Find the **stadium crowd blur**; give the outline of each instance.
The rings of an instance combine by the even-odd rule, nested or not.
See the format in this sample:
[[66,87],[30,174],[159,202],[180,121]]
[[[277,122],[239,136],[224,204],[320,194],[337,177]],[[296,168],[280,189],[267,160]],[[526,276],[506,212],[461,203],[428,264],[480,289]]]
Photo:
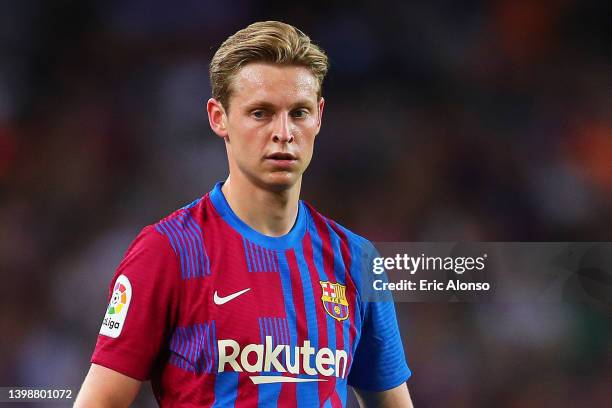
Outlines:
[[[183,1],[178,4],[159,1],[58,1],[26,0],[4,5],[0,18],[0,261],[2,288],[0,300],[0,386],[79,386],[87,370],[105,307],[109,281],[127,246],[140,229],[205,193],[227,173],[224,143],[211,132],[203,109],[210,94],[207,65],[215,49],[225,37],[253,21],[274,18],[299,26],[328,52],[332,67],[324,88],[326,110],[313,161],[303,183],[303,197],[325,214],[374,241],[612,241],[612,10],[609,2],[504,0],[463,2],[349,2]],[[608,407],[612,396],[612,330],[609,304],[557,303],[535,304],[405,303],[396,305],[412,375],[409,385],[417,407]],[[135,406],[151,406],[150,389],[146,387]]]

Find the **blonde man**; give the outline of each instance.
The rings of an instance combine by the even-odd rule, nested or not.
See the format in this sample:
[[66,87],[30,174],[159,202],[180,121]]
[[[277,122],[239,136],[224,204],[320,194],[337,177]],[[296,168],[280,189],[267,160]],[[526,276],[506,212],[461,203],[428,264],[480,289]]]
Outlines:
[[136,238],[116,272],[110,288],[110,299],[88,374],[75,404],[80,407],[126,407],[133,401],[142,381],[150,380],[159,406],[178,407],[228,406],[261,407],[345,407],[348,384],[354,388],[362,406],[412,407],[405,383],[411,372],[406,365],[392,302],[366,303],[361,292],[361,260],[374,252],[370,243],[324,216],[299,199],[302,176],[312,157],[315,138],[320,130],[324,105],[322,83],[328,68],[327,56],[300,30],[281,22],[258,22],[229,37],[217,51],[209,67],[213,96],[206,105],[211,128],[225,143],[229,165],[229,177],[199,199],[145,229]]

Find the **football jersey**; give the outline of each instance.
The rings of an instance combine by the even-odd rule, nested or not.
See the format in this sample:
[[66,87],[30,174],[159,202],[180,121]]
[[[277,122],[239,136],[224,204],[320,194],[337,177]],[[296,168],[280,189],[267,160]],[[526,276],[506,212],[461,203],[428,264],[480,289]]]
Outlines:
[[347,384],[370,392],[391,389],[405,382],[411,374],[406,362],[392,302],[366,302],[361,291],[363,257],[375,252],[368,241],[321,215],[309,205],[300,200],[296,222],[290,232],[281,237],[266,236],[249,227],[237,217],[228,204],[218,183],[211,192],[153,225],[146,226],[130,246],[118,268],[110,286],[109,303],[91,361],[139,380],[150,380],[157,402],[163,407],[320,407],[343,407],[347,403]]

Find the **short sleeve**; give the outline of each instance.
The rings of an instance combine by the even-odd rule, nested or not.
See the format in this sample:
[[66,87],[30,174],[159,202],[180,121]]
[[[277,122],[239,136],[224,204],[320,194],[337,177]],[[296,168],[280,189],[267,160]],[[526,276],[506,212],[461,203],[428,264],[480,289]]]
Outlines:
[[177,314],[178,306],[178,272],[177,259],[167,239],[156,231],[153,226],[149,226],[142,230],[130,246],[124,258],[117,269],[110,285],[108,304],[91,362],[111,369],[136,379],[143,381],[150,379],[152,369],[165,344]]
[[[348,378],[348,384],[356,388],[368,391],[382,391],[394,388],[402,384],[411,376],[411,372],[406,362],[403,346],[397,322],[394,304],[390,296],[377,297],[363,293],[364,298],[363,307],[365,311],[363,319],[361,334],[355,353],[351,369]],[[363,267],[370,265],[372,257],[377,257],[379,252],[368,242],[362,249],[365,262]],[[362,278],[366,282],[370,277],[371,273],[366,269]],[[375,298],[385,300],[371,301],[366,300]]]

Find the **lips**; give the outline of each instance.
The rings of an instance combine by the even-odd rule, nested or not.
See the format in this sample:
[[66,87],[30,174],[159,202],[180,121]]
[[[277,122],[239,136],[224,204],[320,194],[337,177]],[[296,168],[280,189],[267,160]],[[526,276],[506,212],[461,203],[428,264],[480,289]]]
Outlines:
[[290,171],[294,170],[297,163],[297,156],[290,153],[282,152],[277,152],[265,156],[266,162],[270,164],[274,169],[282,171]]
[[296,156],[290,153],[277,152],[266,156],[266,159],[277,160],[281,160],[286,161],[284,160],[291,161],[295,160],[298,158]]

